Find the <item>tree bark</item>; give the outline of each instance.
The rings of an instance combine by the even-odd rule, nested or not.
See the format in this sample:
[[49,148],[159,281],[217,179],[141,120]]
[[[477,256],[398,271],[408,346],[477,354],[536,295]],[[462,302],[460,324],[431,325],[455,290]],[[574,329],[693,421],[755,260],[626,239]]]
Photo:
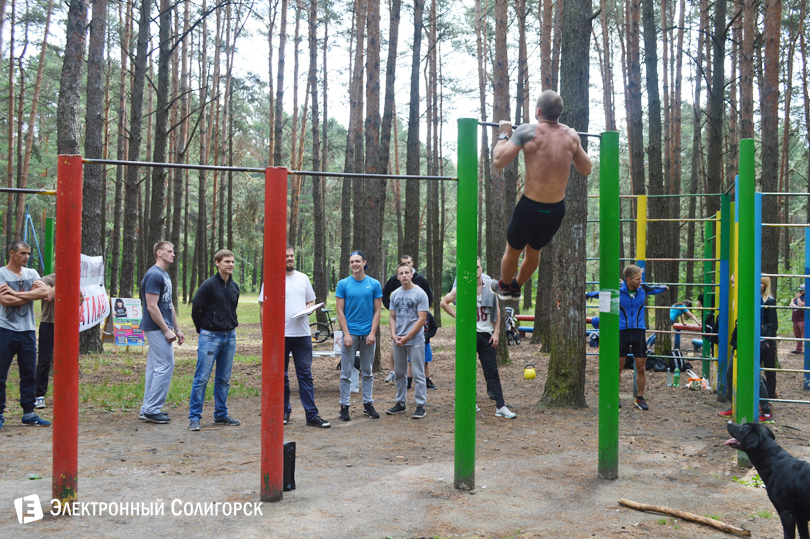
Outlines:
[[[162,163],[167,162],[169,106],[169,94],[171,85],[170,74],[172,27],[172,5],[169,0],[160,0],[159,27],[159,42],[157,88],[157,107],[155,113],[155,120],[153,162]],[[165,220],[164,205],[166,201],[166,187],[167,169],[160,167],[154,167],[152,171],[151,199],[147,240],[147,245],[151,246],[164,239],[164,230]]]
[[[711,87],[709,91],[707,154],[713,157],[708,160],[707,173],[708,193],[717,193],[722,192],[723,180],[723,161],[720,157],[723,150],[724,92],[725,80],[724,80],[726,28],[726,0],[717,0],[715,7],[715,25],[711,41],[713,46],[713,62],[711,80]],[[720,208],[720,198],[715,196],[708,196],[706,200],[706,211],[708,215],[714,215]]]
[[[410,94],[406,164],[406,175],[420,175],[420,148],[419,131],[420,119],[419,105],[420,99],[419,78],[423,24],[424,0],[414,0],[414,35],[412,51],[412,68],[410,82]],[[406,184],[405,211],[403,245],[403,252],[399,255],[408,254],[413,257],[414,267],[419,267],[420,224],[420,181],[408,179]]]
[[[585,248],[587,217],[587,181],[572,168],[566,192],[566,215],[558,233],[551,272],[554,283],[552,307],[554,323],[550,329],[550,348],[549,371],[542,398],[538,404],[542,406],[577,408],[585,407],[585,341],[582,337],[585,314],[585,265],[581,262],[586,256]],[[587,131],[589,124],[589,61],[592,0],[566,0],[562,25],[563,40],[561,54],[560,85],[565,107],[560,121],[579,131]],[[583,145],[587,150],[587,142],[583,139]]]
[[[103,113],[104,107],[104,45],[106,30],[106,0],[94,0],[89,33],[89,43],[87,69],[85,155],[90,159],[103,157],[103,138],[105,130]],[[84,170],[82,213],[82,252],[90,256],[102,256],[104,223],[103,214],[103,165],[88,164]],[[101,326],[80,333],[80,353],[102,353]]]
[[285,50],[286,40],[287,22],[288,0],[282,0],[280,15],[279,46],[279,55],[277,71],[277,91],[275,105],[274,131],[273,140],[274,144],[273,149],[273,163],[278,167],[282,162],[283,132],[283,105],[284,83]]

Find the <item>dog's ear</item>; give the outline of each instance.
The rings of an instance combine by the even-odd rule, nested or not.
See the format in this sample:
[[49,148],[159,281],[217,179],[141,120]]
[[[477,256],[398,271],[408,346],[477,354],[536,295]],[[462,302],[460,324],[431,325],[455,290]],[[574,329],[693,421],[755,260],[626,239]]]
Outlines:
[[763,439],[764,434],[760,428],[765,426],[756,423],[747,423],[741,427],[741,433],[742,437],[738,439],[746,450],[751,450],[756,448]]
[[760,425],[767,431],[767,435],[773,440],[775,440],[775,436],[771,429],[767,426],[763,425]]

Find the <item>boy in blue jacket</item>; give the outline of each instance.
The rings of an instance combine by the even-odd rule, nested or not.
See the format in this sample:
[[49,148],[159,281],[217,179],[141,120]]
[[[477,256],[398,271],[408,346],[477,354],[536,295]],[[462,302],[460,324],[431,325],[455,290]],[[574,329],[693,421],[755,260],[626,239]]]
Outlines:
[[623,271],[624,282],[620,286],[619,292],[620,304],[620,374],[625,364],[628,353],[632,350],[636,366],[638,394],[634,404],[641,410],[650,409],[643,397],[646,383],[646,344],[645,303],[648,295],[657,295],[669,289],[666,285],[650,286],[642,282],[642,269],[635,265],[628,265]]

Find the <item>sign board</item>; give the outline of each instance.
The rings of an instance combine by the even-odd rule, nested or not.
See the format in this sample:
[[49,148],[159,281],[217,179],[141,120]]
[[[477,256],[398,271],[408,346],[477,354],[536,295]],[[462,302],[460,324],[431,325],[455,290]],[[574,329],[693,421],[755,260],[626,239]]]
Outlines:
[[114,341],[116,346],[144,346],[144,337],[141,325],[143,314],[142,304],[139,299],[131,298],[112,298],[112,313]]
[[80,285],[84,300],[81,305],[80,312],[80,332],[85,331],[98,325],[110,314],[110,305],[104,285],[104,262],[101,256],[92,257],[82,254],[81,259]]

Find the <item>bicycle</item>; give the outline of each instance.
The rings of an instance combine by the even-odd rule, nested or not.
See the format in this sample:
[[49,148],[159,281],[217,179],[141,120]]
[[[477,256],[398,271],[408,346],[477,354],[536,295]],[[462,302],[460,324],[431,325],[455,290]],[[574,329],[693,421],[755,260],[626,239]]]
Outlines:
[[516,319],[514,315],[514,309],[511,307],[505,307],[505,330],[508,346],[513,344],[518,345],[521,343],[521,338]]
[[321,308],[322,312],[327,313],[327,323],[317,322],[310,323],[311,337],[312,343],[323,343],[328,339],[334,337],[335,332],[334,327],[334,323],[337,322],[337,318],[330,317],[329,314],[333,310],[325,308]]

